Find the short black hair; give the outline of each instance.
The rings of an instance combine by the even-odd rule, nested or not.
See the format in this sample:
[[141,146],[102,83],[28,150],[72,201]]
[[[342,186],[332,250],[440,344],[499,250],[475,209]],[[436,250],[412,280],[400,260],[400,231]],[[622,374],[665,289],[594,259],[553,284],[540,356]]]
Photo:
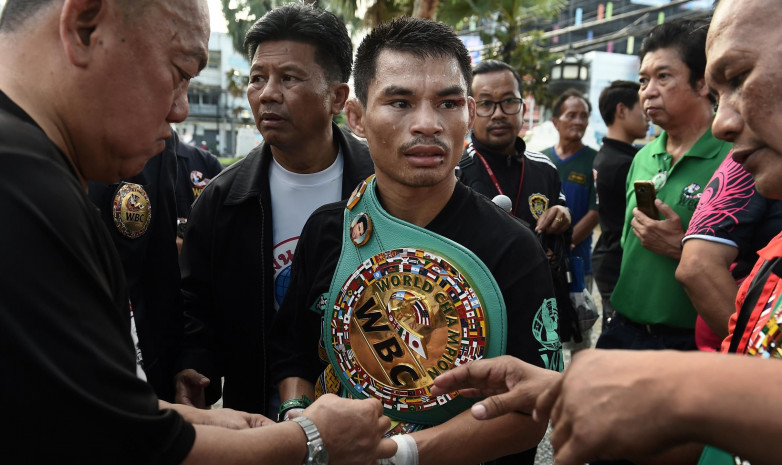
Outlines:
[[636,82],[618,80],[613,82],[603,89],[599,97],[599,106],[600,114],[607,126],[611,126],[614,122],[617,104],[623,103],[628,109],[632,109],[639,101],[639,94],[640,84]]
[[579,98],[585,101],[589,112],[591,114],[592,109],[590,101],[586,98],[584,94],[576,89],[571,88],[564,91],[555,101],[552,107],[552,111],[553,117],[559,117],[561,110],[562,106],[567,99],[573,97]]
[[[485,60],[482,61],[472,69],[473,78],[477,75],[482,74],[486,74],[495,72],[510,71],[517,83],[520,94],[523,92],[523,86],[521,78],[518,72],[513,67],[506,63],[498,60]],[[469,95],[472,95],[472,90],[470,85],[470,91]]]
[[[0,32],[13,32],[27,20],[44,7],[52,3],[54,0],[7,0],[0,14]],[[143,10],[151,0],[115,0],[124,13],[126,18]]]
[[708,20],[676,20],[658,25],[644,38],[639,53],[641,62],[646,54],[661,49],[674,48],[678,51],[682,61],[686,64],[690,71],[690,84],[693,89],[697,89],[697,82],[704,77],[706,62],[705,46],[709,25]]
[[353,50],[351,41],[344,24],[337,16],[316,6],[301,2],[284,4],[268,12],[253,24],[247,33],[244,42],[244,48],[251,62],[259,45],[264,42],[289,40],[309,44],[315,47],[315,61],[320,65],[329,81],[347,83],[350,77]]
[[471,58],[464,44],[449,26],[433,20],[407,17],[403,16],[377,26],[364,38],[357,50],[354,68],[354,84],[356,95],[361,103],[366,107],[368,96],[368,88],[376,73],[377,58],[384,49],[408,53],[420,58],[431,58],[454,57],[457,61],[464,78],[468,93],[472,80]]
[[7,0],[0,16],[0,31],[7,32],[11,32],[44,6],[52,2],[52,0]]

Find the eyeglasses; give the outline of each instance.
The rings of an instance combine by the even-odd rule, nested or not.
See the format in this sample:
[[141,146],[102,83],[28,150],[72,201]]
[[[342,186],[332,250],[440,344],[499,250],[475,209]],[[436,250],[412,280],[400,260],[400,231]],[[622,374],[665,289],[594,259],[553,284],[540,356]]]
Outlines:
[[497,105],[499,105],[503,113],[507,115],[514,115],[519,113],[523,106],[523,101],[519,98],[509,98],[501,101],[481,100],[476,102],[476,112],[477,116],[485,117],[492,116],[496,109]]

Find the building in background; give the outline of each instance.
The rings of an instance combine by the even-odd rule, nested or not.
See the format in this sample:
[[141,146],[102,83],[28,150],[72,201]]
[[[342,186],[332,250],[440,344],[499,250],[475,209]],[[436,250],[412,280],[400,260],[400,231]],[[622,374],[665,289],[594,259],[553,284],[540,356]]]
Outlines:
[[188,118],[175,126],[183,141],[208,150],[216,155],[223,157],[243,156],[261,141],[252,116],[245,92],[248,79],[250,65],[245,56],[234,49],[230,35],[220,32],[211,32],[209,43],[209,58],[207,66],[196,78],[192,79],[188,92],[190,111]]

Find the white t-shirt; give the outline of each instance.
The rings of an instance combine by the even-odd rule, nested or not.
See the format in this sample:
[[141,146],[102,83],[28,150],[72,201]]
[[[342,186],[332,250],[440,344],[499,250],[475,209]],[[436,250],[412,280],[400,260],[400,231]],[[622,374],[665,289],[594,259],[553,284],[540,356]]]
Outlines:
[[324,170],[316,173],[304,174],[291,172],[282,167],[276,160],[272,160],[269,173],[273,224],[273,241],[275,245],[273,249],[275,294],[274,299],[275,310],[278,310],[289,284],[291,267],[294,251],[305,222],[318,207],[341,200],[344,160],[341,148],[333,164]]

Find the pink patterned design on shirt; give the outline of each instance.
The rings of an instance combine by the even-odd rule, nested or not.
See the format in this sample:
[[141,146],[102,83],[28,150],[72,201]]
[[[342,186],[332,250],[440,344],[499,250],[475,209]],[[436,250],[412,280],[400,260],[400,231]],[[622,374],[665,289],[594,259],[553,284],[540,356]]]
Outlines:
[[754,194],[754,180],[750,174],[728,154],[709,182],[692,217],[686,234],[687,236],[695,234],[717,236],[717,226],[729,231],[740,221],[737,216],[749,203]]

